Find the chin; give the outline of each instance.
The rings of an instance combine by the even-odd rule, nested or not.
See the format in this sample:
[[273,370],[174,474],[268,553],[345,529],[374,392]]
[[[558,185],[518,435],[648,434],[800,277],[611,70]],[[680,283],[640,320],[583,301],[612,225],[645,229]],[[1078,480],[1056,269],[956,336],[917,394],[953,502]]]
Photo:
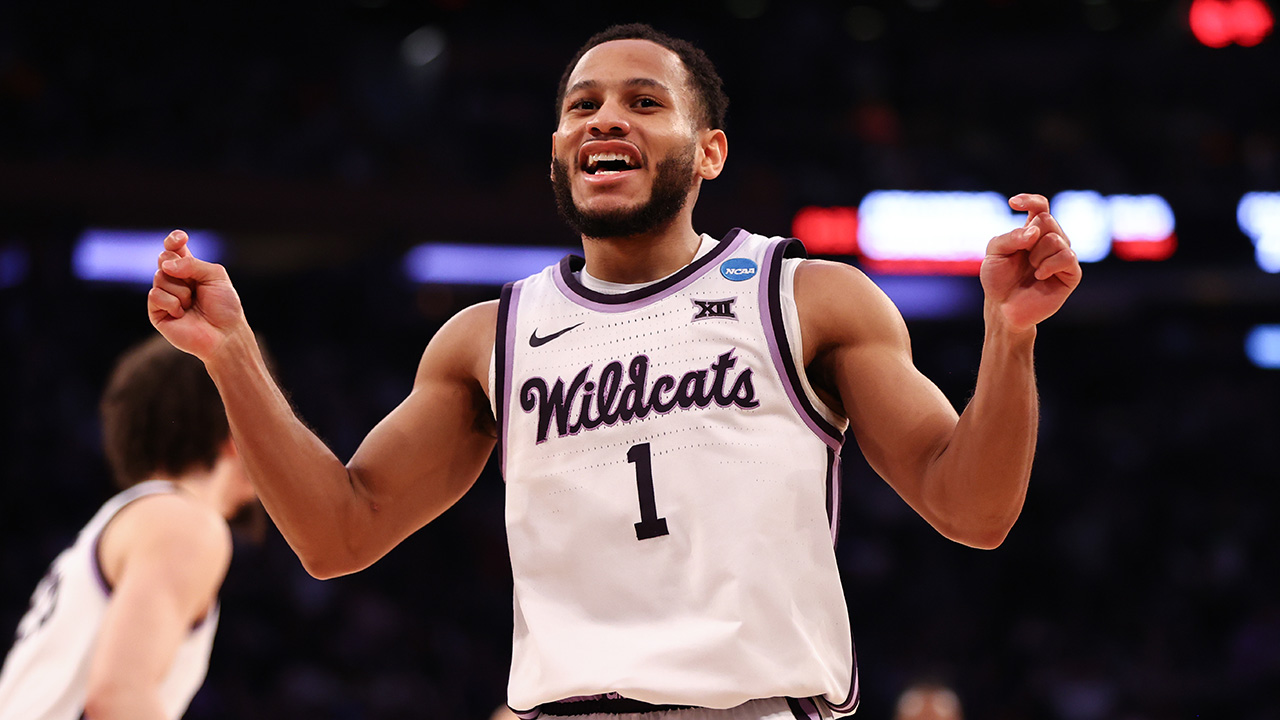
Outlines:
[[575,197],[575,206],[580,213],[594,217],[621,215],[633,213],[645,205],[645,199],[636,199],[612,195],[602,196],[596,196],[584,202]]

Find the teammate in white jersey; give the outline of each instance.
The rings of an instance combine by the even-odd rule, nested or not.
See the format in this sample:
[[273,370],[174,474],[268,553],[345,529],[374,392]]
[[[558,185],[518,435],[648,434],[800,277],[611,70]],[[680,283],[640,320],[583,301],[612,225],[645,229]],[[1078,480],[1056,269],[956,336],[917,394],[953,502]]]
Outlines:
[[[728,155],[721,81],[702,51],[641,25],[613,27],[590,39],[566,68],[557,100],[559,124],[552,136],[551,178],[561,212],[582,237],[584,254],[506,288],[500,301],[471,306],[450,320],[426,346],[411,394],[371,432],[348,463],[338,460],[295,415],[260,359],[252,331],[224,268],[192,257],[181,230],[166,237],[149,303],[151,321],[174,344],[200,357],[219,386],[249,471],[264,504],[310,573],[329,578],[365,568],[462,497],[500,441],[507,492],[507,523],[515,585],[515,633],[508,701],[520,716],[668,716],[674,720],[747,720],[844,716],[856,709],[858,692],[848,620],[832,552],[840,445],[848,429],[873,468],[927,521],[948,538],[983,549],[999,546],[1020,513],[1031,470],[1038,416],[1032,352],[1038,324],[1055,313],[1080,281],[1080,265],[1042,196],[1026,194],[1009,199],[1027,222],[991,240],[981,274],[986,332],[975,394],[961,415],[913,364],[905,324],[893,305],[864,274],[847,265],[803,259],[799,243],[734,230],[717,240],[694,231],[692,212],[702,182],[719,176]],[[800,127],[806,152],[821,152],[822,136]]]
[[73,545],[57,557],[34,593],[0,675],[0,720],[155,720],[180,718],[205,677],[218,617],[216,597],[228,567],[232,546],[227,520],[255,497],[234,445],[219,394],[200,362],[157,337],[136,346],[121,356],[101,400],[104,449],[121,492],[106,502],[78,535]]

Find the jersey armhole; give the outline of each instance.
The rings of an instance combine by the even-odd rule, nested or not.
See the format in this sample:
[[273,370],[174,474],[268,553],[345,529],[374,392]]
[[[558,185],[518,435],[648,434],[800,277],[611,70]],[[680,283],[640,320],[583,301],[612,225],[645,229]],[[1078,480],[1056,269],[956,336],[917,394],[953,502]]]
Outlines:
[[104,534],[124,509],[136,501],[149,496],[167,492],[176,492],[176,486],[166,480],[151,480],[138,483],[123,491],[108,502],[116,504],[93,530],[93,537],[89,547],[91,567],[91,575],[97,582],[99,588],[105,597],[111,597],[115,588],[106,576],[101,557],[101,545]]
[[814,389],[807,375],[803,355],[803,341],[797,305],[794,298],[794,277],[797,269],[804,259],[799,257],[783,258],[780,276],[780,295],[779,302],[784,328],[801,388],[815,410],[829,423],[843,432],[847,427],[847,419],[824,402]]
[[495,396],[496,368],[496,361],[497,347],[495,342],[495,346],[491,352],[489,358],[486,392],[488,398],[490,410],[494,418],[497,419],[497,406]]
[[500,296],[493,354],[491,359],[489,377],[489,397],[496,425],[500,472],[505,481],[505,472],[507,428],[512,391],[511,386],[515,343],[516,313],[524,280],[505,284]]

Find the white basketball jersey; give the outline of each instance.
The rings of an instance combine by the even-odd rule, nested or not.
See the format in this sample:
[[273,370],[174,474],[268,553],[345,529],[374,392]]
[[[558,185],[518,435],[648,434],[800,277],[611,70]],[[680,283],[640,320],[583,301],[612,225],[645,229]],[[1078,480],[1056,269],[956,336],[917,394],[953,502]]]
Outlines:
[[[101,533],[111,519],[129,503],[144,496],[175,491],[175,487],[167,481],[148,481],[131,487],[108,500],[78,535],[73,545],[58,556],[32,596],[31,607],[19,624],[16,640],[0,673],[0,720],[78,720],[84,711],[91,657],[111,592],[102,574],[97,553]],[[217,605],[182,644],[160,692],[167,716],[179,719],[204,680],[218,618]]]
[[647,703],[726,708],[764,697],[822,697],[840,716],[856,708],[858,690],[849,621],[833,548],[838,512],[839,452],[846,422],[817,400],[804,375],[791,281],[803,249],[799,242],[734,231],[683,270],[643,289],[612,295],[591,291],[575,275],[583,261],[575,256],[504,288],[499,310],[493,391],[506,488],[506,520],[514,580],[514,642],[508,701],[524,718],[537,717],[539,704],[608,693]]

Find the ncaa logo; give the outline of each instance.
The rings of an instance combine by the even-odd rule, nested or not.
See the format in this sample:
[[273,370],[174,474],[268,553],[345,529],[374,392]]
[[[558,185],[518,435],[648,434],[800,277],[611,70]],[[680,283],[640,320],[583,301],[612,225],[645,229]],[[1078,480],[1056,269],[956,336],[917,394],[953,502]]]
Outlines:
[[738,282],[748,280],[755,276],[758,271],[758,266],[753,260],[746,258],[732,258],[721,263],[720,270],[722,276],[731,281]]

